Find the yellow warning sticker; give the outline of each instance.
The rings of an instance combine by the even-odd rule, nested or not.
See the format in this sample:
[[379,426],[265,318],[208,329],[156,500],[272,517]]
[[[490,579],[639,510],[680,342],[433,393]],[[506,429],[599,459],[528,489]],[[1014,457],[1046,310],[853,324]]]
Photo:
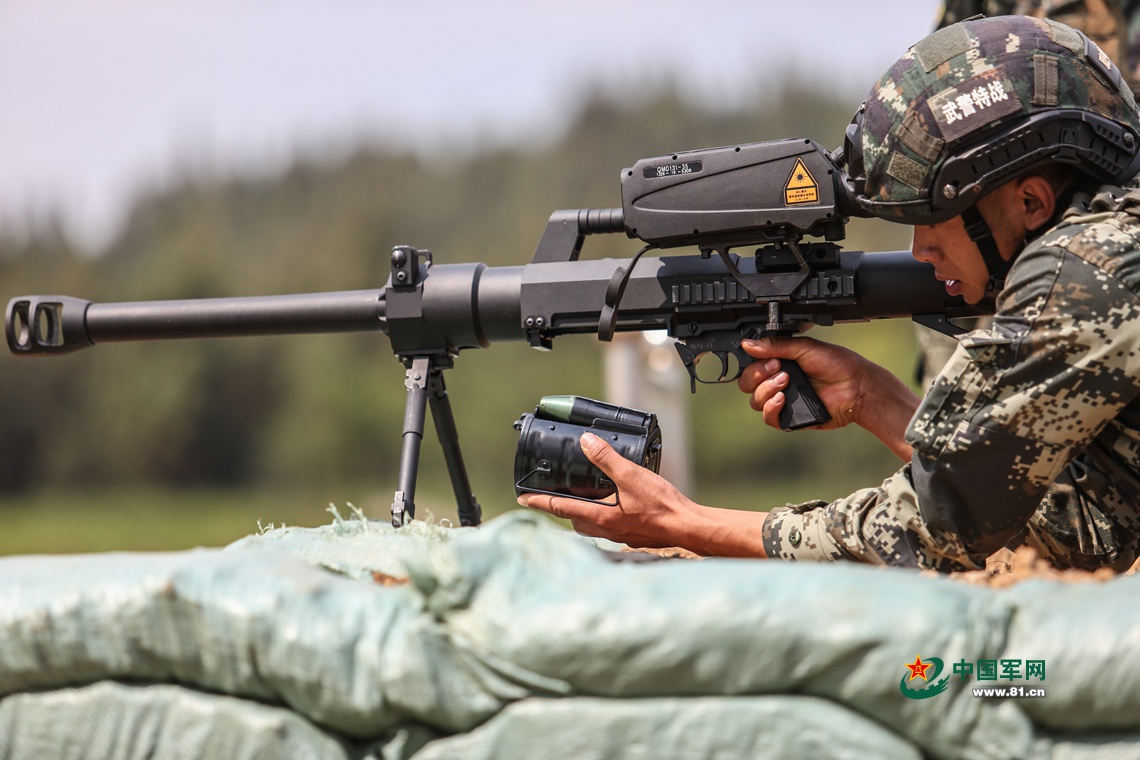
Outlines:
[[794,205],[819,203],[819,188],[815,179],[801,159],[797,159],[784,188],[785,205],[789,206]]

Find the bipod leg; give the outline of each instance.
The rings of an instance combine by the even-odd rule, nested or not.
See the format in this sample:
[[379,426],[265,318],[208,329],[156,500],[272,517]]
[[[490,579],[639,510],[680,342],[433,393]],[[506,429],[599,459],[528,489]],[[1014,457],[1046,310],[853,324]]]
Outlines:
[[414,357],[407,361],[405,385],[407,392],[398,483],[391,509],[393,526],[400,527],[415,517],[414,502],[420,452],[423,436],[428,395],[428,387],[431,365],[429,357]]
[[428,397],[438,438],[442,447],[457,504],[460,524],[464,526],[478,526],[481,521],[481,508],[472,491],[459,446],[458,434],[441,370],[433,369],[430,376]]

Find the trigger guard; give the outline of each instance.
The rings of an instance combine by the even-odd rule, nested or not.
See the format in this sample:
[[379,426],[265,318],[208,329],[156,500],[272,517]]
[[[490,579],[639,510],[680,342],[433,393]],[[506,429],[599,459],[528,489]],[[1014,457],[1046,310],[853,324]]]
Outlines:
[[697,356],[694,352],[681,342],[677,341],[673,344],[684,366],[691,371],[694,367]]
[[739,378],[746,367],[758,360],[749,354],[741,347],[738,347],[731,352],[737,357],[738,368],[735,376],[729,379],[734,380]]
[[[740,377],[744,368],[756,360],[739,346],[718,350],[704,351],[698,354],[678,340],[674,345],[682,362],[692,381],[694,392],[696,383],[705,384],[716,384],[734,381]],[[719,376],[714,380],[703,379],[698,373],[697,362],[699,358],[709,354],[714,355],[720,362],[720,369]],[[730,377],[728,357],[730,353],[737,358],[737,372]]]

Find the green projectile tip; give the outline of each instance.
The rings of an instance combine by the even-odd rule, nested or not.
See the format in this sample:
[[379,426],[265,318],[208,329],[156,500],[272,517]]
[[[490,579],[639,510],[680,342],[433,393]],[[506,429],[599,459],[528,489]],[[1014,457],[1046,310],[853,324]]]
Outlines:
[[563,395],[559,396],[546,396],[541,398],[538,404],[538,415],[546,419],[569,422],[573,407],[578,397],[570,395]]

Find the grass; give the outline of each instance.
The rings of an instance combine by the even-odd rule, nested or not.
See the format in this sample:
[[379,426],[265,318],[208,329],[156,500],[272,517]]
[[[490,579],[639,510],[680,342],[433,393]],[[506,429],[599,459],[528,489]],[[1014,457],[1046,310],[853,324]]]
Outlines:
[[[344,516],[350,515],[349,503],[360,507],[369,518],[387,519],[391,496],[371,486],[326,493],[247,489],[235,490],[130,488],[88,492],[44,491],[20,497],[0,497],[0,555],[69,553],[115,551],[172,551],[204,546],[223,546],[268,525],[318,526],[331,522],[328,506],[333,502]],[[697,496],[703,503],[741,509],[764,509],[812,497],[832,498],[847,493],[841,485],[826,489],[799,484],[761,483],[751,486],[702,488]],[[450,494],[428,491],[417,496],[420,519],[457,521]],[[517,506],[483,499],[484,519],[489,519]]]
[[[360,490],[327,495],[259,490],[222,490],[137,488],[92,492],[39,492],[23,497],[0,498],[0,555],[113,551],[161,551],[186,549],[201,546],[223,546],[269,525],[317,526],[331,522],[328,505],[334,502],[344,517],[350,515],[349,502],[361,508],[369,518],[387,519],[391,496]],[[419,515],[429,518],[456,520],[454,504],[419,498]]]

